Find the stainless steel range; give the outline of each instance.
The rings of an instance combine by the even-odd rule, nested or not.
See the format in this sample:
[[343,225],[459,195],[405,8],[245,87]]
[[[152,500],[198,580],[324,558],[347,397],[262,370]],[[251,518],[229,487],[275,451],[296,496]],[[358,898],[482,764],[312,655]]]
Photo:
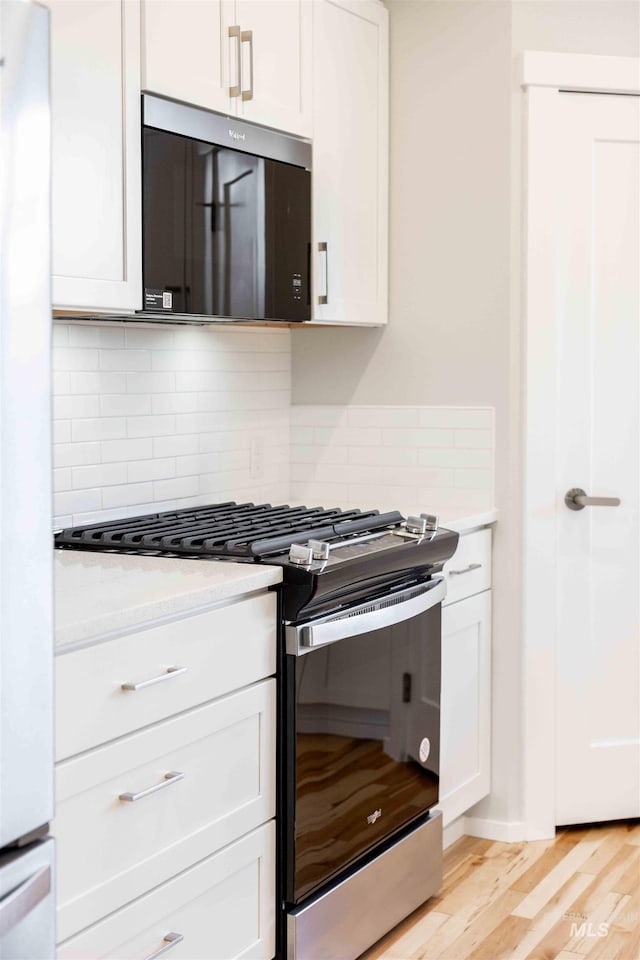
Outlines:
[[458,535],[440,527],[432,515],[404,519],[400,513],[226,503],[63,530],[56,537],[57,547],[268,563],[283,566],[283,584],[279,586],[281,621],[278,677],[279,699],[278,896],[279,956],[292,960],[353,960],[440,888],[442,876],[442,829],[439,815],[433,812],[439,789],[441,604],[446,587],[438,572],[455,551]]

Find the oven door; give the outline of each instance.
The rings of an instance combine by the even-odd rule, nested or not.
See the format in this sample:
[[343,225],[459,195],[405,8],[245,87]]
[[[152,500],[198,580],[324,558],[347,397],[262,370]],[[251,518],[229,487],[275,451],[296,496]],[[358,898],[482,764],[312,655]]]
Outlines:
[[291,775],[285,775],[284,790],[288,809],[284,809],[287,857],[287,901],[296,904],[433,808],[438,800],[440,719],[441,603],[446,591],[442,579],[433,579],[328,617],[287,628],[285,757]]

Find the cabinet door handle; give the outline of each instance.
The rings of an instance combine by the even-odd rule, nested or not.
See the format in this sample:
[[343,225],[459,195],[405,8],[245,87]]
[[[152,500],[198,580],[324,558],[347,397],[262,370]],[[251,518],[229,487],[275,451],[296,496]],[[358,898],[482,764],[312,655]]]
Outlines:
[[136,683],[132,682],[126,682],[121,684],[122,691],[137,691],[162,682],[185,673],[188,668],[184,667],[172,666],[167,668],[166,672],[158,676],[153,677],[147,680],[141,681]]
[[460,575],[468,573],[476,570],[482,567],[482,563],[471,563],[466,567],[461,569],[455,570],[450,570],[449,573],[451,575]]
[[177,771],[170,771],[164,775],[164,779],[159,783],[137,793],[127,792],[120,794],[118,799],[125,802],[136,802],[170,786],[184,779],[185,774]]
[[[318,251],[320,258],[324,257],[323,269],[319,267],[318,282],[319,289],[323,291],[318,294],[317,300],[319,305],[323,305],[328,303],[328,246],[327,242],[318,242]],[[324,281],[321,285],[320,283],[320,278],[322,277]]]
[[51,892],[51,869],[48,865],[42,867],[34,874],[21,883],[0,901],[0,938],[7,934],[41,902]]
[[232,99],[241,96],[241,30],[239,25],[229,26],[228,33],[230,39],[235,39],[236,43],[236,84],[229,86],[229,95]]
[[173,932],[169,932],[164,936],[163,941],[164,945],[145,958],[145,960],[156,960],[167,953],[174,946],[184,940],[184,935]]
[[242,90],[241,97],[243,101],[248,101],[253,99],[254,91],[253,89],[254,85],[253,49],[253,34],[251,30],[243,30],[240,36],[241,38],[240,43],[249,43],[249,59],[250,83],[247,90]]

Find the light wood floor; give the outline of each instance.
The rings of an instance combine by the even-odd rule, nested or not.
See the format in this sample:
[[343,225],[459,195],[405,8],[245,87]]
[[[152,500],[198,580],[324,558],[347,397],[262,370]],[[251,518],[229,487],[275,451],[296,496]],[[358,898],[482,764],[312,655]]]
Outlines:
[[445,852],[444,883],[440,895],[428,902],[363,956],[369,960],[555,960],[640,960],[640,821],[624,824],[606,824],[588,828],[567,828],[558,832],[555,840],[510,844],[463,837]]

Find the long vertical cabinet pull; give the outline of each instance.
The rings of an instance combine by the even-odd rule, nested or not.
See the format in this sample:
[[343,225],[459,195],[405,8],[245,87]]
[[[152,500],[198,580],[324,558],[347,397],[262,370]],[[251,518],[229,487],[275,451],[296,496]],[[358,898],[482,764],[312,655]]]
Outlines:
[[236,77],[236,84],[229,86],[229,97],[236,98],[242,94],[241,83],[241,30],[239,25],[229,26],[228,33],[230,39],[235,39]]
[[319,305],[324,305],[328,303],[328,246],[327,242],[318,242],[319,263],[318,272],[318,294],[317,301]]
[[253,92],[254,80],[253,53],[253,34],[252,30],[243,30],[240,35],[240,43],[248,43],[249,47],[249,61],[250,83],[247,90],[242,90],[241,97],[243,101],[248,101],[253,99],[254,91]]

